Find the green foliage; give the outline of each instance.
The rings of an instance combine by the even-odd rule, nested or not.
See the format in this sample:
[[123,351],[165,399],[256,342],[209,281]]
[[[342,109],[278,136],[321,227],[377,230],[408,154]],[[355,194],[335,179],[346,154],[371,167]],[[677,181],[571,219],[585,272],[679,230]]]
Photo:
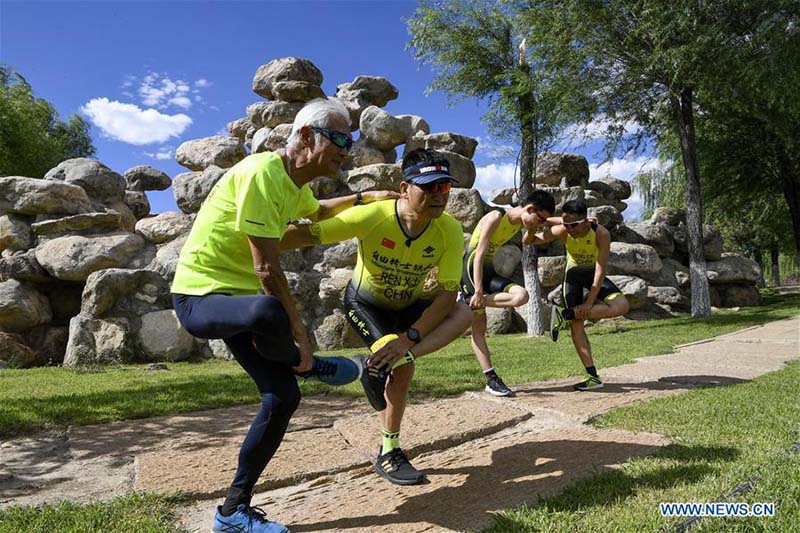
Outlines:
[[92,156],[95,152],[89,133],[89,123],[77,115],[73,115],[65,122],[60,119],[57,112],[51,104],[43,99],[34,97],[31,86],[21,74],[15,72],[9,67],[0,65],[0,176],[16,175],[40,178],[49,170],[62,161],[71,158]]

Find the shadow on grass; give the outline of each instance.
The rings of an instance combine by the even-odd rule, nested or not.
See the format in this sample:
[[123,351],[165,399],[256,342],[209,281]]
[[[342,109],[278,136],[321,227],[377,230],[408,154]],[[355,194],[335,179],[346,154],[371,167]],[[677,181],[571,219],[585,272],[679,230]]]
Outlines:
[[[335,529],[365,528],[388,531],[405,523],[427,523],[433,526],[461,531],[492,525],[497,510],[511,508],[526,504],[535,504],[540,498],[556,494],[569,487],[567,494],[579,496],[559,499],[561,509],[583,510],[591,506],[603,506],[636,493],[641,488],[667,488],[679,482],[698,482],[718,469],[713,463],[734,460],[737,454],[734,448],[672,445],[662,448],[657,446],[606,441],[566,440],[520,443],[493,451],[490,465],[424,469],[433,485],[448,482],[435,480],[437,476],[466,477],[459,486],[445,486],[408,497],[398,507],[379,514],[369,514],[353,517],[290,524],[291,530],[299,532]],[[616,469],[616,465],[623,463],[631,458],[655,454],[675,461],[672,465],[664,466],[642,474],[634,474]]]

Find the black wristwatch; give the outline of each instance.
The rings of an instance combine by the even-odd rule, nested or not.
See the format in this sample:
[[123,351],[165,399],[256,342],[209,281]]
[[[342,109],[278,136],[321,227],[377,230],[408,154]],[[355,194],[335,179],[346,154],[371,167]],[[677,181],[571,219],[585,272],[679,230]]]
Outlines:
[[356,194],[356,198],[353,205],[356,206],[364,205],[364,203],[363,196],[361,192],[357,192]]
[[418,330],[410,326],[406,332],[406,337],[407,335],[408,339],[415,343],[416,343],[420,342],[421,338],[421,336]]

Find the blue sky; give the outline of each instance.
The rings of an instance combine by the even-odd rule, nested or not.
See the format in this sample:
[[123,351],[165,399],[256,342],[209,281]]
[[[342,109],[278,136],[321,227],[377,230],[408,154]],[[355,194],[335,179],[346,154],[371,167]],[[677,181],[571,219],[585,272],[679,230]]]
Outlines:
[[[247,105],[263,99],[251,91],[251,81],[257,68],[275,58],[289,56],[307,57],[324,72],[323,91],[333,95],[337,85],[362,74],[387,77],[399,90],[399,97],[385,107],[390,113],[422,115],[435,131],[450,131],[478,138],[481,142],[475,157],[478,174],[476,185],[485,195],[492,188],[512,185],[513,160],[496,156],[499,144],[490,139],[480,118],[485,113],[485,105],[472,99],[451,107],[442,93],[423,94],[434,76],[427,67],[419,67],[405,47],[409,37],[403,19],[413,14],[416,1],[236,2],[0,2],[0,60],[24,74],[37,95],[53,103],[63,118],[77,112],[93,122],[92,135],[97,151],[96,158],[120,173],[138,164],[150,164],[173,177],[187,170],[175,163],[172,154],[183,141],[219,134],[228,122],[245,115]],[[639,169],[655,164],[648,156],[615,160],[597,168],[602,158],[597,143],[571,150],[588,156],[593,180],[607,174],[627,180]],[[171,190],[148,193],[154,213],[176,209]],[[640,202],[634,200],[624,214],[627,220],[640,211]]]

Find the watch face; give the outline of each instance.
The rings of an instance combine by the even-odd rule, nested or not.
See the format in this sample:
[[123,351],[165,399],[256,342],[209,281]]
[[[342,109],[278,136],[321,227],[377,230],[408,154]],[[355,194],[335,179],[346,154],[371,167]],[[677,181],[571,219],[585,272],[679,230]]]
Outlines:
[[420,335],[418,331],[414,328],[409,328],[406,333],[407,337],[411,340],[417,343],[420,339]]

